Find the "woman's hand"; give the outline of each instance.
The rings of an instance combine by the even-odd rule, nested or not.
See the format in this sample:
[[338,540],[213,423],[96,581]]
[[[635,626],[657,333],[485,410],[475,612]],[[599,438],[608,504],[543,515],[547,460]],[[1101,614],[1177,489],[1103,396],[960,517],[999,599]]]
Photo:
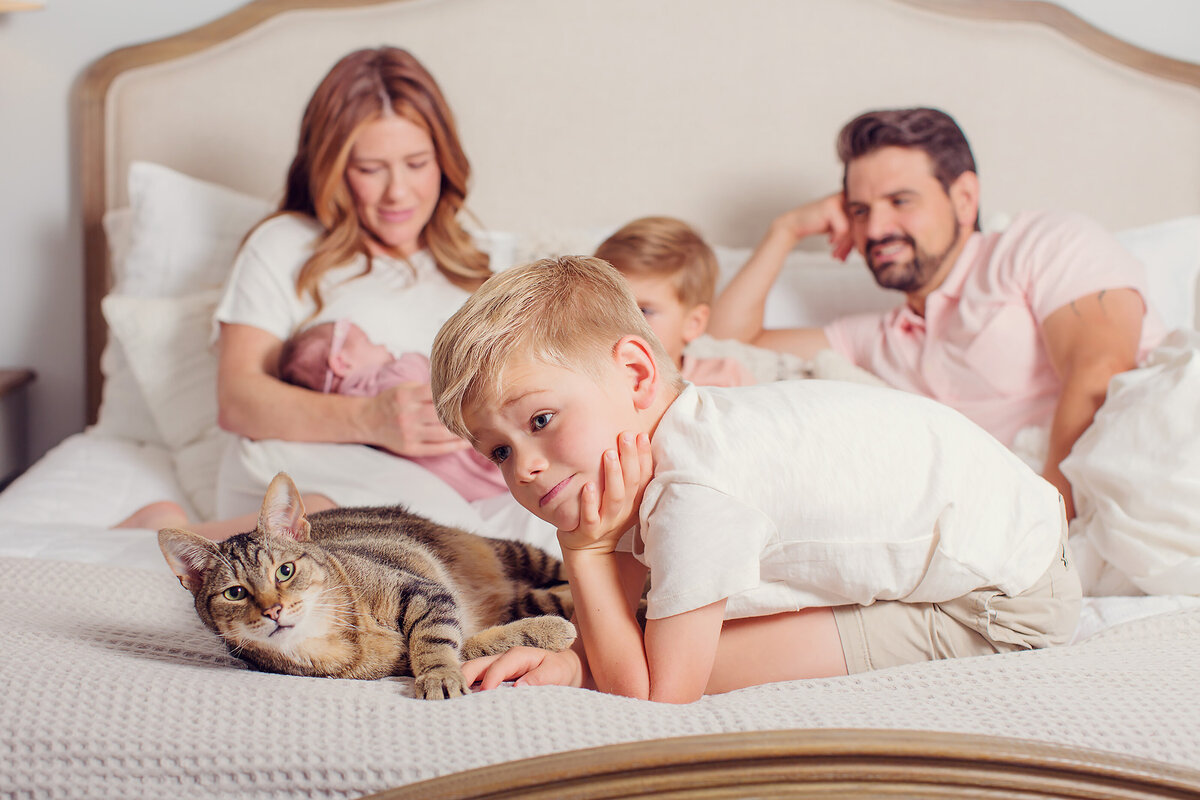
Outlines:
[[644,433],[627,432],[619,434],[616,449],[606,450],[602,457],[602,465],[604,486],[602,491],[593,483],[588,483],[581,492],[579,522],[574,530],[557,532],[560,544],[565,550],[586,551],[601,554],[613,552],[621,536],[636,520],[644,489],[653,475],[653,463],[649,436]]
[[454,452],[469,448],[469,443],[450,432],[437,418],[429,384],[405,383],[389,388],[373,398],[369,435],[369,441],[399,455],[410,457],[432,456]]
[[481,691],[495,688],[505,681],[513,680],[517,686],[558,685],[581,687],[583,678],[581,659],[575,651],[570,649],[560,652],[555,652],[538,648],[519,646],[498,655],[487,656],[469,660],[461,666],[468,685],[479,683]]

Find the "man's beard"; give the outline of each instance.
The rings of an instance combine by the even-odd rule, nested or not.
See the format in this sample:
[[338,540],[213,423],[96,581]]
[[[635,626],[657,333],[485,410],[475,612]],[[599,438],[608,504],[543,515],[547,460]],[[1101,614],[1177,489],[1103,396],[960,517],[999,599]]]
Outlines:
[[[918,247],[913,237],[896,234],[887,236],[878,240],[867,240],[865,250],[867,263],[878,285],[884,288],[910,293],[926,286],[942,266],[949,255],[958,244],[961,234],[957,221],[955,221],[953,238],[946,248],[939,254],[929,252]],[[902,242],[907,244],[914,254],[912,259],[906,262],[891,261],[882,266],[877,265],[871,255],[875,247],[889,244],[894,242]]]

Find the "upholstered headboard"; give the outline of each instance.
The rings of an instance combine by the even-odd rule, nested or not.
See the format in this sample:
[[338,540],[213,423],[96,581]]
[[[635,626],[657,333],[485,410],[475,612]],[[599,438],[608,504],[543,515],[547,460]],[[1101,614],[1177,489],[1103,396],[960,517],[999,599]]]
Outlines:
[[1200,66],[1159,57],[1114,39],[1050,3],[994,0],[491,0],[258,0],[219,20],[177,37],[117,51],[95,63],[79,86],[79,121],[88,279],[89,407],[93,417],[100,398],[99,358],[105,335],[98,302],[109,286],[102,216],[127,203],[125,177],[132,160],[151,161],[264,198],[278,197],[305,101],[324,72],[349,49],[386,43],[411,49],[437,77],[455,110],[474,172],[470,208],[486,227],[517,231],[609,226],[642,214],[665,213],[688,219],[717,244],[747,245],[786,207],[835,188],[841,176],[832,145],[839,126],[864,109],[919,104],[939,106],[956,116],[974,146],[982,178],[984,215],[1037,207],[1073,208],[1116,229],[1200,212]]

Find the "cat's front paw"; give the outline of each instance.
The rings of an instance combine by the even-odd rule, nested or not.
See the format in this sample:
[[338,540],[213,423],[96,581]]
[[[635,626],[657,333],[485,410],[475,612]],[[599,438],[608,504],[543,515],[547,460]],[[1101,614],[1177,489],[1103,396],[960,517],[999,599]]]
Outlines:
[[526,633],[535,639],[536,645],[545,649],[558,652],[568,649],[576,639],[577,633],[575,626],[568,620],[562,617],[549,615],[541,617],[532,618],[530,628]]
[[432,668],[414,679],[414,696],[418,699],[435,700],[452,698],[461,696],[471,693],[460,668],[456,665],[446,665]]

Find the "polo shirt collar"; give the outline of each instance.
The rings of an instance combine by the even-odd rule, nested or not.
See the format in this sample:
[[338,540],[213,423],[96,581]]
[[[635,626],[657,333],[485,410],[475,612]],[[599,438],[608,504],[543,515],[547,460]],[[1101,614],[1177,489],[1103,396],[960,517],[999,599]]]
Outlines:
[[[970,266],[974,261],[982,244],[982,233],[972,232],[954,265],[941,284],[926,298],[925,307],[928,315],[931,300],[936,297],[951,300],[958,300],[961,296],[962,288],[970,271]],[[905,332],[922,331],[926,330],[926,318],[916,313],[905,301],[894,310],[891,324]]]
[[[940,286],[930,293],[930,298],[936,295],[958,300],[961,296],[962,288],[971,270],[971,265],[975,260],[982,244],[983,235],[975,230],[969,237],[950,272],[949,272]],[[928,307],[928,297],[925,303]]]

